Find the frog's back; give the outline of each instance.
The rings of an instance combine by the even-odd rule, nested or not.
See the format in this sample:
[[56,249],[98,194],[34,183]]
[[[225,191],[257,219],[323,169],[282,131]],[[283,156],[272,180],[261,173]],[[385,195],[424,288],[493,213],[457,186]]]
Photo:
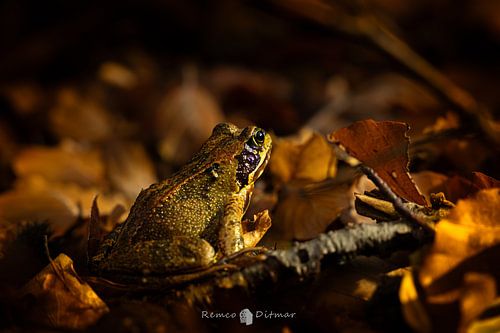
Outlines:
[[228,195],[237,190],[235,182],[236,164],[234,157],[239,148],[233,137],[213,137],[205,143],[198,154],[176,173],[166,180],[152,185],[140,193],[131,209],[129,216],[125,222],[119,238],[123,241],[133,243],[140,241],[165,239],[176,236],[202,237],[215,246],[219,215],[222,213]]

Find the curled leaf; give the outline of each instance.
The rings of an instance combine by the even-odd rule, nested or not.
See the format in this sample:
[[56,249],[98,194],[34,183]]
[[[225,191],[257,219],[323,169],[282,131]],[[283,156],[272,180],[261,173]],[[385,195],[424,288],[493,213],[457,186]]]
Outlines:
[[185,69],[183,84],[170,90],[165,96],[159,107],[155,113],[155,131],[160,141],[158,149],[163,159],[180,164],[186,162],[189,158],[201,145],[210,135],[214,126],[224,120],[224,116],[215,99],[209,91],[199,85],[196,71],[192,66]]
[[419,332],[432,332],[431,323],[424,306],[420,300],[411,271],[407,271],[404,275],[401,284],[399,292],[399,297],[402,307],[403,314],[408,324],[415,330]]
[[[90,215],[92,201],[96,195],[100,195],[100,207],[104,215],[110,214],[114,209],[118,205],[128,208],[132,202],[119,193],[105,191],[101,188],[95,187],[84,188],[76,184],[68,183],[49,182],[42,178],[38,177],[27,177],[16,181],[14,191],[6,193],[17,193],[17,199],[21,209],[27,205],[29,198],[28,194],[32,193],[36,194],[41,193],[52,193],[59,196],[63,200],[70,203],[72,207],[76,207],[75,211],[83,217],[87,219]],[[34,209],[25,209],[28,211],[37,211]],[[32,217],[37,220],[35,213]],[[42,207],[40,212],[43,212]],[[52,223],[52,220],[47,220]]]
[[13,168],[16,174],[19,178],[35,175],[41,176],[49,181],[56,182],[65,182],[78,184],[85,187],[102,183],[104,179],[104,167],[99,152],[95,150],[89,150],[67,141],[58,147],[53,148],[38,146],[27,148],[22,151],[18,154],[13,162]]
[[496,188],[500,187],[500,181],[499,181],[480,172],[473,172],[471,176],[466,178],[458,175],[455,175],[449,178],[443,185],[443,190],[447,196],[450,200],[455,202],[460,199],[466,198],[474,194],[478,191],[482,189],[492,188]]
[[104,158],[107,169],[108,176],[114,188],[125,195],[130,200],[134,200],[137,196],[141,189],[146,188],[151,184],[157,182],[156,175],[153,163],[147,154],[143,146],[138,143],[132,142],[112,142],[105,146],[105,151]]
[[329,135],[329,140],[334,143],[338,144],[345,149],[347,153],[375,171],[381,179],[385,181],[397,195],[409,201],[414,202],[420,205],[427,205],[426,201],[413,182],[411,177],[408,172],[408,166],[409,162],[408,153],[409,139],[406,133],[408,129],[408,125],[404,123],[391,121],[385,121],[377,122],[373,120],[359,121],[346,128],[341,129]]
[[49,189],[43,190],[32,190],[28,189],[23,191],[17,190],[6,192],[0,195],[0,223],[7,224],[17,224],[23,222],[36,222],[48,221],[55,234],[62,234],[77,218],[79,211],[78,206],[58,191],[54,191]]
[[30,321],[50,327],[59,329],[78,330],[84,329],[93,324],[104,314],[109,311],[107,306],[91,288],[88,284],[82,281],[74,270],[72,260],[64,254],[61,254],[47,266],[23,287],[20,293],[21,303],[24,304],[24,314]]
[[325,231],[330,224],[335,221],[342,211],[349,206],[350,200],[350,195],[347,195],[351,184],[333,184],[331,180],[327,180],[322,182],[305,184],[297,183],[292,183],[288,184],[282,189],[281,194],[273,216],[273,233],[279,233],[281,239],[289,240],[294,239],[303,240],[312,238]]
[[273,142],[273,150],[270,161],[269,169],[273,176],[281,183],[285,183],[295,179],[297,180],[320,181],[335,176],[337,163],[335,153],[324,137],[314,131],[302,130],[297,137],[285,138],[275,138]]
[[500,211],[498,208],[500,205],[500,189],[489,189],[478,192],[476,196],[470,199],[460,200],[449,216],[438,224],[436,230],[436,238],[433,246],[424,263],[420,272],[420,278],[424,287],[430,286],[433,281],[442,276],[461,262],[466,259],[493,245],[500,243]]
[[[451,213],[437,224],[434,244],[425,255],[421,267],[413,278],[419,292],[418,298],[430,319],[434,331],[439,331],[443,329],[465,331],[470,324],[493,302],[497,294],[497,282],[500,278],[500,273],[496,259],[500,252],[500,189],[495,188],[478,191],[476,195],[468,199],[460,200]],[[428,332],[425,325],[419,324],[421,315],[415,309],[415,302],[409,302],[403,297],[401,299],[406,320],[419,332]],[[400,291],[400,297],[411,292],[407,289],[409,284],[402,284]]]
[[49,112],[52,131],[61,138],[70,138],[79,141],[88,141],[93,142],[102,140],[112,137],[113,133],[113,128],[115,120],[108,111],[95,96],[84,96],[73,88],[63,88],[58,92],[56,104]]

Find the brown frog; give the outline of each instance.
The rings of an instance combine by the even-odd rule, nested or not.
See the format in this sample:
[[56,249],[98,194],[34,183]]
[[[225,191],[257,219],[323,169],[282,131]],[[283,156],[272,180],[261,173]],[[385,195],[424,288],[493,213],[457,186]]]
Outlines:
[[176,173],[166,180],[152,185],[139,194],[125,222],[119,225],[104,239],[95,255],[89,259],[90,270],[103,276],[136,275],[153,275],[176,274],[209,266],[219,258],[227,256],[252,246],[263,236],[269,225],[245,234],[241,221],[249,202],[255,181],[262,173],[269,159],[271,148],[271,136],[261,129],[252,125],[241,130],[232,124],[222,123],[215,127],[211,136],[192,159]]

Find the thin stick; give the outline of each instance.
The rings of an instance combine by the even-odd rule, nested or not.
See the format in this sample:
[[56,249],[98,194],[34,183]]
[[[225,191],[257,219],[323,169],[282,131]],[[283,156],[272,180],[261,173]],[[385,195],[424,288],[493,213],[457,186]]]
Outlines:
[[389,200],[394,206],[397,212],[410,221],[424,228],[429,231],[434,232],[434,226],[431,222],[421,218],[407,207],[403,202],[401,198],[394,193],[387,183],[384,182],[373,169],[364,165],[360,165],[361,169],[367,176],[378,188]]

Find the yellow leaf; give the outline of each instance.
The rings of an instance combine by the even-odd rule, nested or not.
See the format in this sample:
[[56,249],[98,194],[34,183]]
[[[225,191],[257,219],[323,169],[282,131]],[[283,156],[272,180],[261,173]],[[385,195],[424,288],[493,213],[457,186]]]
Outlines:
[[335,176],[336,170],[336,157],[333,150],[324,137],[317,133],[311,131],[303,130],[297,136],[288,138],[277,138],[273,139],[273,150],[269,165],[269,169],[272,174],[279,182],[284,183],[294,180],[321,181]]
[[[400,297],[407,322],[418,331],[424,331],[428,328],[422,325],[420,304],[425,308],[432,324],[432,331],[452,331],[465,332],[473,321],[477,319],[494,300],[497,294],[497,282],[500,276],[497,259],[500,253],[500,189],[496,188],[480,190],[475,196],[463,200],[459,200],[456,206],[447,217],[437,224],[435,239],[431,247],[424,255],[421,267],[413,278],[418,277],[418,281],[410,280],[410,276],[404,280],[400,290]],[[415,288],[411,283],[418,284],[420,288]],[[416,300],[418,295],[418,304]]]
[[413,278],[413,272],[408,271],[404,274],[399,291],[399,298],[402,305],[402,311],[406,321],[416,332],[431,332],[431,323],[424,306],[420,301],[418,295]]
[[429,286],[433,281],[452,269],[462,261],[493,245],[500,243],[500,200],[499,189],[486,189],[478,192],[474,198],[459,201],[457,205],[446,219],[441,220],[436,227],[436,238],[432,248],[424,263],[420,272],[420,281],[424,287]]
[[[500,316],[496,315],[492,317],[490,316],[482,318],[473,322],[467,329],[467,333],[495,333],[500,332]],[[500,305],[500,298],[497,298],[490,306],[487,310],[491,310],[496,311],[493,313],[498,313],[498,308]]]
[[64,254],[61,254],[47,266],[23,287],[20,293],[20,297],[25,297],[31,301],[26,303],[25,315],[32,321],[47,326],[58,329],[79,330],[83,329],[95,323],[101,316],[109,311],[106,305],[91,288],[88,284],[82,281],[74,270],[72,260]]
[[349,206],[351,198],[348,192],[350,188],[350,184],[335,184],[330,180],[325,180],[324,182],[312,183],[293,182],[285,185],[283,189],[273,215],[273,228],[271,229],[273,233],[279,233],[280,239],[284,239],[288,240],[295,239],[301,240],[310,239],[325,231],[328,226],[339,216],[341,212]]
[[98,151],[87,149],[71,142],[66,142],[57,147],[33,146],[25,149],[16,157],[13,163],[13,168],[17,176],[21,178],[36,175],[40,176],[49,181],[75,183],[86,187],[103,183],[105,170]]

